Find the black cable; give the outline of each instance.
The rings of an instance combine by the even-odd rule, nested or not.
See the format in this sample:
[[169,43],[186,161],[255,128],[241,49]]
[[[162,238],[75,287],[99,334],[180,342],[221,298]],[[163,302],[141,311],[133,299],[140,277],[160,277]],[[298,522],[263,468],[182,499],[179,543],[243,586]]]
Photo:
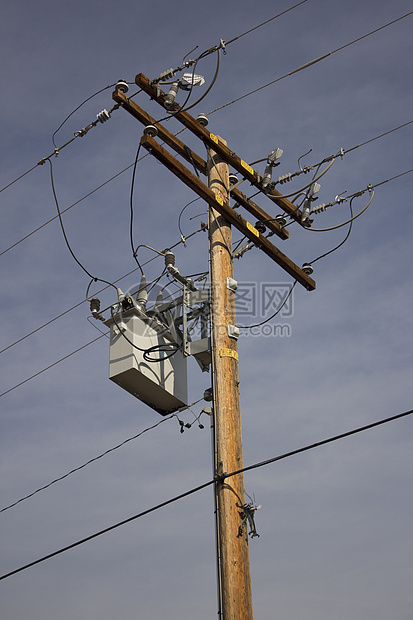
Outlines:
[[[22,341],[39,331],[61,317],[75,309],[87,301],[88,300],[84,299],[62,313],[58,315],[42,325],[1,350],[0,349],[0,354],[11,348]],[[138,268],[134,268],[134,269],[130,271],[113,282],[118,283],[135,272]],[[185,239],[189,239],[196,234],[204,230],[201,228],[188,235],[189,236]],[[96,295],[106,290],[112,285],[108,285],[97,291]],[[169,248],[172,249],[179,245],[179,244],[184,242],[181,239]],[[143,266],[145,266],[151,262],[156,259],[156,256],[143,263]]]
[[[220,48],[218,48],[217,53],[217,63],[215,73],[211,82],[204,93],[194,102],[189,106],[185,107],[185,111],[187,111],[191,109],[200,103],[208,94],[210,92],[216,81],[219,73],[221,60],[221,52]],[[183,108],[181,108],[180,111],[183,111]]]
[[[133,166],[133,163],[117,173],[113,176],[108,179],[75,202],[66,208],[61,210],[61,214],[66,212],[84,200],[103,187],[128,170]],[[1,256],[31,236],[56,219],[58,219],[58,215],[56,215],[48,220],[19,240],[1,252],[0,251],[0,256]],[[148,153],[141,158],[142,159],[148,155]],[[34,168],[30,169],[33,170]]]
[[[154,363],[163,361],[170,358],[176,354],[181,347],[178,343],[170,342],[171,343],[166,343],[155,345],[145,350],[143,357],[145,361]],[[151,354],[156,353],[154,352],[165,353],[166,355],[156,358],[150,358]]]
[[[87,194],[65,209],[61,211],[62,215],[64,213],[80,202],[88,197],[125,172],[130,168],[134,166],[134,163],[132,163]],[[413,123],[413,119],[403,124],[353,147],[343,150],[343,154],[346,154],[380,138],[385,136],[410,124]],[[48,224],[55,220],[58,216],[57,215],[52,218],[16,242],[0,253],[0,256],[4,254],[35,233]],[[36,168],[39,164],[38,164],[0,190],[0,192],[6,189],[27,174]],[[407,171],[388,180],[387,182],[411,171]],[[185,131],[185,127],[176,133],[175,136]],[[149,154],[147,153],[141,157],[139,161],[148,156]],[[258,191],[249,198],[252,198],[261,191]],[[338,157],[342,154],[340,152],[334,157]],[[319,163],[325,163],[325,159]]]
[[50,167],[50,171],[51,185],[54,198],[58,214],[60,224],[63,236],[67,247],[74,260],[89,277],[96,282],[99,281],[111,286],[116,290],[116,286],[110,282],[100,278],[93,276],[83,265],[78,259],[74,253],[72,249],[68,240],[64,226],[57,196],[54,183],[53,170],[53,165],[51,159],[48,160]]
[[140,141],[139,143],[133,167],[130,195],[130,242],[133,256],[143,276],[144,274],[142,267],[136,256],[133,235],[133,220],[134,216],[133,205],[133,198],[135,179],[136,175],[136,171],[139,155],[141,147]]
[[181,218],[185,209],[193,203],[200,199],[200,197],[197,197],[186,204],[182,209],[179,214],[178,219],[178,227],[181,237],[181,238],[185,239],[185,236],[182,231],[181,224]]
[[272,319],[277,315],[279,314],[279,313],[285,305],[290,297],[297,283],[297,280],[295,280],[290,289],[285,299],[281,305],[276,311],[274,314],[267,318],[263,321],[257,324],[246,326],[238,325],[236,326],[240,329],[249,329],[257,327],[262,325],[268,322]]
[[145,429],[132,437],[127,438],[127,439],[97,456],[57,478],[48,483],[0,510],[0,513],[8,510],[14,507],[20,503],[32,497],[42,491],[63,480],[78,471],[86,467],[92,463],[104,457],[110,453],[118,449],[128,443],[138,438],[145,433],[154,429],[164,422],[176,417],[177,413],[170,416],[163,418],[157,423]]
[[52,141],[55,148],[56,148],[54,137],[72,115],[76,113],[83,105],[96,96],[102,92],[110,88],[112,88],[117,84],[115,83],[110,85],[109,85],[99,90],[92,95],[90,96],[86,99],[76,108],[69,114],[55,131],[52,135]]
[[371,31],[362,36],[355,39],[346,44],[335,49],[313,60],[282,76],[271,81],[266,84],[251,91],[215,109],[207,114],[211,114],[219,110],[221,110],[259,91],[288,77],[308,68],[329,57],[335,53],[344,49],[367,37],[372,35],[385,28],[413,14],[413,10],[392,21],[387,23],[382,26]]
[[[344,149],[344,153],[346,154],[361,147],[374,141],[391,133],[404,127],[409,125],[409,124],[413,123],[413,119],[399,126],[381,134],[373,138],[359,144],[350,148],[351,149]],[[339,153],[338,152],[337,157],[341,154]]]
[[322,446],[370,429],[377,427],[384,424],[407,416],[413,414],[413,410],[410,410],[403,413],[392,416],[387,418],[352,430],[329,438],[306,446],[260,462],[255,464],[230,473],[221,475],[223,479],[245,472],[253,470],[284,459]]
[[225,46],[227,46],[246,35],[261,27],[274,20],[303,4],[308,0],[302,0],[302,1],[294,5],[271,18],[263,22],[241,34],[235,37],[229,41],[225,41]]
[[[334,252],[344,245],[345,243],[348,239],[352,231],[353,219],[350,220],[350,221],[348,230],[346,235],[342,241],[336,246],[332,249],[321,255],[309,262],[307,263],[310,265],[325,257]],[[350,201],[349,207],[350,209],[351,218],[353,218],[353,212],[352,203],[355,198],[355,196],[353,196]]]
[[237,470],[232,472],[225,472],[211,480],[192,489],[163,502],[157,505],[82,539],[34,561],[19,568],[0,576],[0,581],[16,574],[76,547],[131,522],[199,491],[218,482],[222,482],[229,478],[244,472],[250,471],[264,466],[333,442],[407,416],[413,414],[413,409],[364,426],[353,430],[306,446]]
[[50,165],[50,173],[51,185],[54,198],[58,214],[58,216],[63,236],[67,247],[70,253],[75,261],[88,276],[93,280],[94,276],[87,270],[77,258],[72,249],[68,240],[65,230],[56,193],[55,189],[53,173],[53,166],[50,158],[48,161]]
[[40,165],[39,162],[32,167],[28,170],[12,181],[7,184],[7,185],[0,189],[0,193],[2,192],[21,179],[32,171]]
[[101,335],[96,338],[92,340],[53,363],[27,378],[19,383],[8,389],[0,394],[0,398],[5,395],[43,373],[82,350],[88,346],[92,344],[98,340],[104,337],[104,335]]

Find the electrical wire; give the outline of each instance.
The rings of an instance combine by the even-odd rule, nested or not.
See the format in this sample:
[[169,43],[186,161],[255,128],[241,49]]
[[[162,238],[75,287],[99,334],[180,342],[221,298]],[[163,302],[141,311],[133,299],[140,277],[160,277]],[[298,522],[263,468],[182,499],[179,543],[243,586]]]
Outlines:
[[[181,345],[175,342],[165,343],[161,343],[144,349],[136,345],[133,341],[129,339],[125,332],[115,318],[113,310],[113,306],[111,306],[111,317],[119,332],[133,348],[143,353],[144,360],[148,362],[155,363],[168,359],[174,355],[181,349]],[[160,353],[164,352],[168,354],[155,358],[150,357],[156,350]]]
[[0,513],[4,512],[12,508],[26,500],[43,491],[55,484],[63,480],[91,464],[101,459],[110,453],[120,448],[126,444],[138,438],[147,432],[154,429],[164,422],[170,420],[178,414],[172,414],[171,416],[163,418],[157,423],[145,429],[134,436],[130,437],[113,447],[105,451],[99,455],[90,459],[86,462],[63,475],[55,479],[9,505],[1,509],[0,508]]
[[53,173],[53,165],[51,159],[49,159],[51,185],[54,198],[58,214],[60,224],[63,236],[67,247],[74,260],[89,277],[96,282],[99,281],[111,286],[116,289],[115,285],[103,279],[93,276],[84,266],[79,260],[76,256],[72,249],[70,244],[65,230],[61,213],[55,187]]
[[205,92],[193,103],[185,108],[182,108],[179,110],[180,112],[184,110],[187,111],[191,109],[200,103],[208,94],[210,92],[216,81],[219,73],[221,60],[221,51],[219,48],[217,51],[217,63],[215,73],[211,82]]
[[[73,142],[76,138],[83,137],[90,129],[94,127],[100,122],[104,122],[99,119],[92,122],[88,125],[75,133],[73,137],[60,147],[57,147],[53,141],[55,148],[53,152],[49,155],[45,157],[38,161],[36,165],[32,167],[24,173],[2,188],[0,189],[0,193],[21,179],[29,173],[39,166],[43,165],[46,161],[50,161],[53,156],[57,156],[63,149]],[[109,114],[108,119],[112,112],[120,107],[119,104],[115,104],[108,113]]]
[[346,44],[335,49],[311,61],[304,64],[296,69],[249,92],[223,105],[216,108],[207,114],[211,114],[223,109],[231,105],[276,83],[284,79],[310,67],[340,51],[354,44],[403,19],[413,14],[413,10],[398,18],[385,24],[384,25],[369,32],[351,41]]
[[375,184],[371,186],[374,188],[376,188],[387,183],[403,176],[412,172],[413,172],[413,168],[398,174],[386,180]]
[[[369,199],[367,203],[363,208],[357,215],[353,216],[349,219],[337,225],[324,228],[315,228],[305,227],[306,230],[310,230],[313,232],[322,232],[331,231],[342,227],[353,221],[362,215],[367,209],[370,205],[374,197],[375,192],[373,188],[371,188],[371,194]],[[368,191],[367,189],[363,191]]]
[[[347,149],[343,149],[343,153],[340,152],[335,156],[336,158],[359,148],[365,145],[413,123],[413,119],[388,131],[372,138],[362,143]],[[61,211],[62,215],[64,213],[82,201],[128,170],[135,165],[132,163],[100,185],[71,205],[65,209]],[[22,238],[1,252],[0,251],[0,256],[12,249],[48,224],[59,217],[56,215]],[[26,173],[8,185],[3,188],[0,192],[2,191],[21,178],[27,173]],[[149,153],[145,153],[139,160],[139,162],[149,155]],[[185,127],[176,133],[175,136],[185,131]],[[37,165],[31,168],[28,172],[32,171]],[[259,191],[249,198],[251,198],[259,193]],[[402,174],[407,174],[408,171]]]
[[[182,406],[178,411],[178,413],[174,413],[168,417],[163,417],[160,421],[153,425],[144,429],[144,430],[133,436],[128,438],[120,443],[98,455],[98,456],[92,458],[78,467],[74,468],[65,474],[55,479],[9,505],[0,510],[0,513],[4,512],[12,508],[42,491],[65,479],[71,475],[83,469],[89,465],[99,460],[122,447],[128,443],[137,439],[147,432],[156,428],[162,423],[170,420],[187,409],[193,413],[191,408],[204,399],[202,398],[186,406]],[[197,419],[201,416],[203,412],[201,412]]]
[[[388,135],[393,132],[405,127],[412,123],[413,123],[413,120],[411,120],[407,122],[381,134],[348,149],[344,149],[344,153],[346,154],[353,151],[374,141],[378,139]],[[339,153],[335,156],[337,157],[342,153]]]
[[214,484],[218,481],[222,481],[239,474],[256,469],[311,450],[348,437],[356,434],[402,418],[413,414],[413,409],[405,412],[392,416],[352,430],[303,447],[242,468],[231,472],[225,472],[202,484],[139,513],[86,537],[16,569],[0,576],[0,581],[5,579],[54,557],[127,524],[197,492]]
[[140,151],[141,147],[141,143],[139,143],[133,167],[130,195],[130,225],[129,229],[130,235],[130,243],[133,257],[137,264],[140,270],[142,275],[144,275],[143,269],[139,262],[136,255],[135,250],[133,235],[133,220],[134,216],[133,203],[133,197],[135,180],[136,174],[136,170]]
[[[66,208],[61,210],[61,214],[66,212],[75,206],[112,181],[135,165],[132,163],[122,170],[117,173],[113,176],[108,179],[102,184],[95,188],[75,202]],[[25,240],[55,220],[58,219],[58,215],[51,218],[7,248],[0,253],[0,257],[1,256],[18,245]],[[147,152],[146,154],[142,156],[141,160],[149,155]],[[34,168],[30,169],[33,170]]]
[[293,196],[297,196],[303,192],[304,190],[309,188],[312,184],[316,182],[325,175],[335,162],[335,159],[333,158],[325,169],[321,173],[314,176],[309,183],[304,186],[300,189],[293,192],[289,194],[273,196],[270,194],[266,194],[269,198],[273,200],[277,200],[289,198]]
[[311,265],[323,258],[331,254],[337,250],[345,244],[351,234],[353,222],[353,212],[352,203],[355,197],[354,195],[350,201],[349,207],[351,216],[349,220],[349,227],[346,235],[342,241],[332,249],[312,260],[307,263],[307,264]]
[[302,1],[294,5],[271,18],[263,22],[241,34],[235,37],[229,41],[225,41],[225,45],[227,46],[239,39],[243,37],[261,27],[278,18],[292,10],[305,3],[308,0],[302,0]]
[[240,329],[249,329],[261,326],[273,319],[274,317],[278,315],[286,304],[292,293],[297,283],[297,280],[295,280],[290,289],[285,299],[281,305],[276,311],[275,313],[261,322],[257,324],[246,326],[240,325],[236,325]]
[[56,148],[55,140],[54,139],[56,135],[58,132],[69,119],[74,114],[85,104],[93,98],[102,92],[109,89],[109,88],[113,88],[116,84],[116,83],[109,85],[99,90],[90,96],[86,99],[68,115],[52,135],[52,141],[55,148]]
[[[45,368],[29,377],[23,381],[2,393],[0,397],[17,388],[63,361],[97,340],[104,336],[102,335],[86,344],[82,347],[74,351]],[[44,324],[6,347],[0,351],[0,354],[11,348],[42,329],[71,311],[77,308],[87,300],[82,300],[82,301],[73,306]],[[129,276],[137,270],[135,268],[114,282],[116,283]],[[202,228],[195,231],[188,236],[187,239],[202,231]],[[182,243],[182,240],[180,240],[170,247],[172,249]],[[98,294],[109,288],[109,284],[96,293]],[[145,262],[144,266],[157,258],[158,257],[154,257]]]
[[180,233],[181,237],[181,239],[185,239],[185,235],[183,233],[181,226],[181,219],[184,212],[187,207],[198,200],[200,200],[200,197],[197,197],[186,204],[182,209],[179,214],[178,219],[178,229]]
[[8,389],[0,394],[0,398],[1,397],[7,394],[21,386],[26,383],[32,379],[49,370],[61,362],[67,359],[77,353],[104,337],[104,334],[92,340],[53,363],[27,378],[19,383]]

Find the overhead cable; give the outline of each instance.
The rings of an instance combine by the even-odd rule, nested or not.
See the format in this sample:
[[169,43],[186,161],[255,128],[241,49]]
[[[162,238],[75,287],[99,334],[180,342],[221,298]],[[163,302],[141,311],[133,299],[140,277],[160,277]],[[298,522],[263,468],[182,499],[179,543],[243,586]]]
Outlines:
[[176,414],[171,415],[171,416],[163,418],[157,423],[145,429],[132,437],[130,437],[117,445],[107,450],[101,454],[91,459],[79,466],[71,470],[65,474],[55,479],[48,483],[0,510],[0,513],[9,510],[22,502],[32,497],[40,492],[65,479],[76,472],[77,472],[128,443],[138,438],[145,433],[154,429],[164,422],[169,420],[176,416]]
[[305,3],[308,0],[303,0],[296,4],[267,20],[263,22],[241,34],[228,41],[225,41],[225,45],[227,46],[246,35],[265,25],[287,13],[292,10]]
[[116,289],[113,283],[107,281],[96,277],[91,274],[84,266],[77,257],[72,249],[67,236],[63,222],[62,215],[60,209],[59,203],[56,192],[54,183],[53,170],[53,164],[50,158],[48,161],[50,168],[50,175],[52,191],[56,206],[59,220],[63,236],[67,247],[70,253],[75,261],[80,267],[90,278],[96,282],[99,281],[111,286]]
[[297,283],[296,279],[292,285],[291,285],[290,289],[282,303],[275,313],[261,322],[257,324],[245,326],[241,325],[236,325],[240,329],[250,329],[261,326],[268,322],[272,319],[279,314],[286,304],[292,293]]
[[8,389],[0,394],[0,398],[5,395],[26,383],[32,379],[49,370],[56,365],[74,355],[105,336],[105,334],[103,334],[92,340],[53,363],[27,378],[19,383]]
[[54,139],[59,130],[60,130],[70,117],[74,114],[85,104],[93,98],[102,92],[109,89],[110,88],[112,88],[117,84],[115,83],[112,84],[107,86],[97,91],[86,99],[69,114],[63,121],[55,131],[52,135],[52,141],[55,148],[56,150],[56,144]]
[[[4,352],[40,330],[47,326],[51,323],[60,318],[69,312],[80,306],[80,305],[86,301],[83,300],[73,306],[44,324],[6,347],[0,350],[0,354]],[[393,176],[381,182],[375,184],[370,187],[375,188],[399,178],[409,173],[413,172],[413,169],[408,170]],[[175,244],[171,247],[171,249],[175,247],[181,243],[185,244],[186,240],[190,238],[195,234],[203,230],[202,228],[198,230],[185,237],[182,236],[182,232],[180,229],[181,235],[181,239]],[[120,282],[121,280],[130,275],[137,269],[135,268],[120,278],[114,281],[114,283]],[[355,219],[353,217],[345,222],[340,224],[339,227],[343,226],[348,223]],[[149,262],[155,259],[157,257],[153,257],[146,262],[141,265],[145,266]],[[107,289],[109,285],[100,290],[98,293],[103,291]],[[193,202],[199,199],[195,199],[186,205],[187,206]],[[309,228],[305,230],[312,230],[317,231],[317,229]],[[334,250],[341,246],[341,244],[334,249]],[[331,253],[333,251],[329,251],[327,254]],[[390,132],[386,132],[386,134],[381,135],[386,135]],[[324,257],[324,254],[322,257],[318,257],[320,258]],[[183,209],[180,213],[182,214]],[[399,127],[406,126],[403,125]],[[252,325],[248,327],[253,327]],[[356,196],[357,192],[354,196]],[[347,236],[345,240],[347,240]],[[380,137],[382,136],[377,136]],[[122,173],[117,173],[120,174]],[[371,200],[369,203],[370,204]],[[324,229],[327,230],[329,229]],[[314,262],[316,261],[311,261]]]
[[[0,398],[5,395],[23,385],[32,379],[49,370],[61,362],[67,359],[73,355],[79,352],[91,344],[107,335],[103,332],[101,335],[72,352],[63,357],[46,367],[22,381],[10,388],[0,394]],[[19,342],[48,325],[52,322],[80,305],[80,303],[50,321],[39,328],[5,348],[3,351],[10,348]],[[202,230],[202,228],[187,237],[187,239]],[[173,246],[170,247],[172,248],[182,243],[182,239]],[[153,257],[152,260],[157,257]],[[113,287],[113,284],[109,285]]]
[[[128,443],[137,439],[147,432],[156,428],[161,424],[174,418],[180,413],[186,410],[189,410],[194,414],[191,408],[200,402],[201,399],[200,399],[186,406],[181,407],[178,412],[173,414],[168,417],[164,417],[160,421],[153,425],[144,429],[137,434],[125,440],[97,456],[90,459],[86,462],[63,475],[55,479],[48,483],[0,510],[0,513],[4,512],[14,507],[24,501],[32,497],[40,492],[65,479],[71,475],[85,468],[89,465],[99,460],[122,447]],[[202,413],[198,416],[199,418]]]
[[[85,199],[134,166],[134,163],[132,163],[97,187],[65,209],[61,211],[62,215],[64,213]],[[390,134],[413,123],[413,119],[407,122],[359,144],[348,149],[343,149],[343,155],[361,147],[380,138]],[[0,253],[0,257],[4,254],[53,221],[59,217],[56,215],[22,238],[1,252]],[[146,153],[138,160],[139,162],[150,154]],[[176,133],[175,136],[185,131],[185,127]],[[338,157],[342,154],[340,152],[334,157]]]
[[303,447],[231,472],[225,472],[202,484],[185,492],[113,525],[51,553],[16,569],[0,576],[0,580],[5,579],[54,557],[120,527],[184,498],[218,482],[221,482],[233,476],[265,466],[287,458],[322,446],[342,439],[404,417],[412,414],[413,410],[410,410],[378,421],[329,438]]
[[[409,125],[409,124],[413,123],[413,120],[411,120],[407,122],[379,135],[359,144],[348,149],[344,149],[344,153],[348,153],[374,141],[404,127]],[[341,154],[339,152],[339,154],[337,156]]]
[[60,147],[55,147],[54,151],[49,155],[39,160],[36,165],[32,167],[24,173],[2,188],[0,189],[0,193],[15,183],[37,167],[43,165],[46,161],[50,161],[52,157],[56,156],[66,147],[78,138],[86,135],[90,129],[96,126],[99,122],[103,123],[110,118],[112,112],[116,110],[120,107],[119,104],[115,104],[110,111],[104,110],[97,114],[97,119],[75,133],[73,137]]
[[[64,209],[61,210],[61,214],[66,212],[81,202],[106,185],[131,168],[134,164],[132,163],[108,179],[100,185],[92,190],[81,198]],[[50,223],[58,218],[60,216],[56,215],[51,218],[32,231],[16,242],[1,252],[0,251],[0,256],[12,249],[35,233],[37,232]],[[148,156],[148,152],[140,158],[142,159],[147,156]],[[34,168],[30,169],[33,170]]]
[[[412,11],[374,30],[369,32],[330,52],[309,62],[290,72],[248,93],[209,112],[211,114],[226,107],[279,81],[309,67],[359,41],[397,22],[411,15]],[[308,1],[304,0],[303,1],[291,7],[285,11],[263,22],[257,26],[247,31],[225,43],[224,46],[229,44],[282,15]],[[56,150],[62,150],[67,144],[57,149],[47,158],[45,158],[8,184],[0,189],[0,193],[18,181],[50,157],[56,154]],[[68,118],[87,101],[99,93],[114,85],[105,87],[90,97],[71,113],[54,133],[53,137]],[[219,48],[210,48],[215,51]],[[160,79],[152,81],[155,83]]]
[[413,14],[413,10],[396,19],[387,23],[382,26],[371,31],[325,54],[302,65],[296,69],[249,92],[223,105],[216,108],[207,114],[211,114],[223,109],[241,100],[266,88],[271,85],[310,67],[340,51],[358,42],[403,19]]
[[350,212],[349,227],[347,232],[343,240],[333,248],[319,256],[311,261],[308,261],[307,265],[311,265],[336,251],[346,243],[350,236],[352,230],[353,220],[353,212],[352,203],[356,196],[353,196],[350,201],[349,206]]

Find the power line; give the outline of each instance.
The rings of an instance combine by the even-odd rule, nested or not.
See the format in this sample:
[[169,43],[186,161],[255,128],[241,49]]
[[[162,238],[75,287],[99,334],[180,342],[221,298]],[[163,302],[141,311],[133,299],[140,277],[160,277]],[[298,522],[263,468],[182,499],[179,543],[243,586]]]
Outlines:
[[[68,143],[63,146],[58,148],[55,143],[54,138],[57,133],[70,117],[77,111],[87,102],[97,95],[106,90],[115,86],[116,82],[99,90],[85,100],[68,115],[52,135],[52,140],[55,150],[50,156],[41,160],[34,166],[8,184],[0,189],[0,193],[15,183],[35,169],[47,159],[48,159],[61,150],[76,138],[78,135],[71,139]],[[303,0],[300,2],[282,12],[239,35],[228,41],[223,45],[227,46],[240,38],[261,27],[283,15],[306,2],[308,0]],[[141,91],[139,91],[130,97],[133,97]],[[205,54],[211,50],[209,50],[203,53]],[[216,51],[213,47],[212,51]],[[204,57],[202,53],[200,57]]]
[[[6,351],[42,329],[46,327],[58,319],[62,317],[78,307],[88,300],[85,299],[51,319],[45,323],[9,345],[4,348],[0,350],[0,354]],[[185,241],[181,239],[173,245],[169,246],[171,250],[181,243],[183,243],[188,239],[203,230],[202,228],[190,233],[186,238],[185,236]],[[136,271],[137,271],[138,267],[135,268],[114,281],[113,285],[114,284],[118,283]],[[158,257],[154,256],[141,265],[143,267],[153,261]],[[96,292],[96,295],[108,289],[110,285],[109,284]]]
[[409,125],[409,124],[413,123],[413,120],[411,120],[407,122],[377,136],[350,148],[351,149],[343,149],[346,154],[361,147],[389,134],[404,127]]
[[297,280],[295,280],[290,289],[284,300],[278,309],[277,309],[275,313],[261,322],[257,324],[245,326],[241,325],[236,325],[240,329],[249,329],[261,326],[268,322],[280,313],[283,308],[286,304],[292,293],[297,283]]
[[[50,324],[81,305],[87,300],[82,300],[82,301],[73,306],[62,313],[53,318],[49,321],[34,330],[1,350],[0,349],[0,354],[11,348],[32,335]],[[352,148],[345,151],[348,152],[375,140],[407,125],[413,122],[413,121],[410,121],[378,136]],[[413,172],[413,169],[408,169],[410,170],[405,171],[376,184],[372,185],[373,188],[376,188],[382,185],[392,181],[412,172]],[[175,247],[181,243],[185,243],[187,239],[191,238],[193,235],[198,233],[201,229],[200,229],[192,233],[186,237],[182,238],[175,244],[171,246],[171,249]],[[343,242],[336,247],[325,254],[312,261],[318,260],[331,253],[337,249],[348,239],[348,234]],[[137,270],[137,267],[120,278],[114,281],[115,284],[119,282],[126,277],[127,277]],[[142,264],[142,267],[146,266],[149,262],[153,261],[157,257],[153,257],[146,262]],[[246,329],[258,326],[253,324],[252,326],[238,326]],[[99,290],[97,294],[107,289],[109,285]],[[270,318],[265,321],[266,322],[276,315],[272,315]],[[127,169],[127,168],[117,174],[119,175]],[[7,393],[7,392],[0,394],[0,397]],[[42,370],[37,374],[41,374]],[[130,168],[133,164],[127,167]],[[112,179],[110,179],[106,182],[108,182]],[[189,204],[195,201],[191,201]],[[28,380],[34,377],[30,377]],[[114,178],[116,177],[111,177]],[[104,185],[100,186],[101,187]],[[78,203],[73,203],[76,204]],[[70,208],[72,207],[67,207]],[[55,219],[57,218],[52,218]],[[181,234],[182,236],[182,231]],[[55,362],[58,363],[60,362]],[[33,375],[36,376],[38,375]],[[17,387],[19,386],[14,386]],[[14,389],[16,388],[11,388]]]
[[350,436],[402,418],[412,414],[413,410],[410,410],[387,418],[352,430],[277,456],[254,464],[229,473],[225,472],[213,479],[159,504],[80,540],[73,543],[5,574],[0,577],[0,581],[32,567],[89,541],[151,513],[197,492],[215,483],[245,472],[265,466],[287,458],[322,446],[342,439]]
[[96,338],[90,341],[79,348],[75,350],[43,369],[34,374],[17,384],[0,394],[0,398],[1,397],[16,389],[29,381],[57,365],[58,364],[84,349],[98,340],[104,337],[105,335],[104,333]]
[[225,41],[225,47],[237,40],[263,26],[285,14],[303,4],[308,0],[302,0],[302,1],[294,5],[271,18],[263,22],[241,34],[235,37],[229,41]]
[[89,130],[95,127],[99,122],[103,123],[110,118],[112,112],[118,109],[119,105],[117,104],[113,106],[109,112],[105,110],[101,112],[97,115],[97,120],[90,123],[85,127],[75,133],[73,137],[60,147],[55,147],[54,151],[49,155],[43,158],[34,166],[5,186],[0,189],[0,193],[18,181],[25,176],[30,172],[39,166],[43,165],[47,161],[51,161],[51,158],[58,155],[61,151],[79,137],[82,137],[87,134]]
[[197,418],[191,408],[200,402],[201,399],[198,400],[190,404],[179,409],[178,413],[173,414],[168,417],[164,417],[160,421],[153,425],[144,429],[144,430],[133,436],[128,438],[120,443],[109,449],[97,456],[90,459],[86,462],[63,475],[55,479],[48,483],[0,510],[0,513],[4,512],[14,507],[20,503],[32,497],[40,492],[65,479],[75,473],[122,447],[128,443],[137,439],[147,432],[156,428],[161,424],[166,421],[176,418],[178,414],[188,409],[191,410],[197,421],[201,414]]
[[[87,198],[113,180],[134,166],[134,162],[133,162],[110,178],[65,209],[60,211],[62,214],[78,204]],[[392,133],[413,123],[413,119],[407,122],[385,132],[366,141],[352,147],[348,149],[344,149],[344,154],[351,152],[367,144]],[[1,252],[0,251],[0,256],[6,253],[53,221],[58,219],[58,214],[41,225]],[[138,162],[142,161],[149,154],[147,153],[139,158]],[[176,133],[175,136],[185,131],[185,127]],[[338,153],[337,157],[341,154],[342,153]]]
[[371,186],[376,188],[384,184],[403,176],[412,172],[413,172],[413,168],[401,173],[400,173],[386,180]]
[[[66,212],[87,198],[110,182],[112,181],[125,172],[130,169],[134,165],[132,163],[97,187],[69,206],[61,211],[61,215]],[[58,219],[58,215],[56,215],[38,227],[0,253],[0,257],[1,256],[34,234],[53,221]],[[141,159],[147,156],[149,154],[145,154]],[[33,170],[34,168],[30,169]]]
[[138,438],[145,433],[154,429],[164,422],[176,417],[176,413],[168,417],[163,418],[157,423],[145,429],[132,437],[128,438],[119,444],[107,450],[101,454],[89,460],[83,464],[75,468],[63,475],[55,479],[48,483],[0,510],[0,513],[8,510],[14,507],[20,503],[32,497],[40,492],[65,479],[74,473],[77,472],[128,443]]
[[115,83],[112,84],[107,86],[99,90],[87,98],[68,115],[59,126],[52,135],[52,140],[53,144],[56,148],[55,140],[54,139],[59,130],[60,130],[70,117],[78,111],[83,105],[102,92],[110,88],[112,88],[117,84]]
[[413,410],[410,410],[387,418],[352,430],[329,438],[306,446],[260,462],[255,464],[227,474],[223,474],[223,478],[231,477],[240,473],[253,470],[284,459],[313,449],[348,437],[364,431],[369,430],[387,423],[407,416],[413,414]]
[[264,89],[271,85],[310,67],[340,51],[354,44],[367,37],[372,35],[385,28],[413,14],[413,11],[410,12],[367,33],[351,41],[346,44],[335,49],[311,61],[304,64],[296,69],[249,92],[223,105],[216,108],[207,114],[211,114],[223,109],[243,99]]
[[[43,369],[34,374],[0,394],[0,398],[10,392],[16,389],[27,382],[43,373],[75,354],[106,335],[103,333],[98,337],[72,352]],[[41,327],[7,347],[10,348],[30,335],[35,332],[49,324],[61,316],[62,316],[68,312],[64,312],[60,316],[53,319]],[[203,231],[203,227],[190,235],[185,239],[188,239],[199,232]],[[171,249],[184,242],[181,240],[174,244]],[[153,260],[157,257],[153,257],[152,259],[149,259],[145,265],[152,260]],[[69,310],[69,311],[79,306],[80,303],[75,306]],[[114,284],[110,284],[110,286],[114,286]]]

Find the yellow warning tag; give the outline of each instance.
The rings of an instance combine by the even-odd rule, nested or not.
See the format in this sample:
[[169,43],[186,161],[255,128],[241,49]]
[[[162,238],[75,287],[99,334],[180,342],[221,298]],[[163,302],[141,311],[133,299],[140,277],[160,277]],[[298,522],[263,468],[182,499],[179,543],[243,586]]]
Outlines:
[[230,349],[229,349],[223,348],[225,349],[220,349],[220,357],[230,357],[235,359],[238,360],[238,355],[237,351]]
[[251,224],[247,221],[246,222],[246,226],[249,231],[252,232],[255,236],[259,237],[259,231]]
[[224,201],[222,197],[220,195],[216,194],[215,195],[215,200],[222,206],[224,205]]
[[254,175],[254,171],[252,167],[248,165],[245,161],[241,160],[240,160],[242,167],[246,170],[252,175]]
[[218,144],[219,142],[218,137],[211,133],[210,134],[210,138],[214,143]]

